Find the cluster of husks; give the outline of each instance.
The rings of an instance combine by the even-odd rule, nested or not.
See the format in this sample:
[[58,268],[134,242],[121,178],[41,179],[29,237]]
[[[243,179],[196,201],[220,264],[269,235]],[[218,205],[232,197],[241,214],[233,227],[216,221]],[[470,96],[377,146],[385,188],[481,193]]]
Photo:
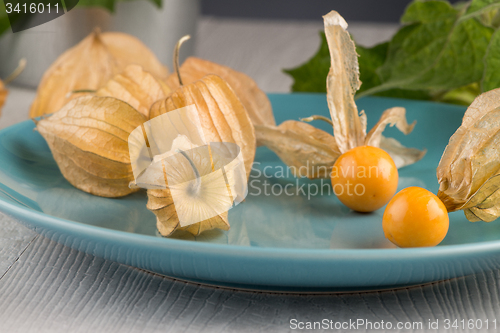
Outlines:
[[[226,67],[198,58],[188,58],[180,68],[177,63],[179,42],[176,52],[176,73],[170,74],[147,47],[133,37],[123,34],[94,32],[77,45],[60,56],[43,77],[30,112],[32,118],[43,116],[37,122],[37,129],[47,142],[63,175],[71,184],[85,192],[104,197],[119,197],[137,191],[129,184],[134,181],[129,152],[128,139],[132,131],[154,117],[191,105],[196,106],[206,142],[226,142],[236,144],[240,147],[248,178],[254,158],[257,144],[269,147],[293,170],[307,169],[306,177],[313,178],[327,178],[335,161],[340,154],[360,145],[380,147],[389,152],[399,167],[413,163],[423,157],[424,151],[404,147],[396,140],[384,137],[382,133],[388,124],[395,125],[405,134],[410,133],[414,125],[407,124],[404,109],[396,107],[386,110],[377,124],[368,133],[366,127],[366,114],[358,112],[353,96],[360,86],[357,57],[354,44],[346,30],[347,24],[337,12],[333,11],[325,16],[325,31],[331,55],[331,66],[327,81],[327,96],[331,120],[318,116],[310,119],[325,119],[332,124],[335,136],[302,122],[290,120],[276,126],[270,102],[267,97],[250,77]],[[463,125],[451,139],[438,168],[438,177],[441,185],[439,195],[450,211],[463,208],[468,219],[490,221],[500,216],[500,206],[495,204],[500,201],[500,163],[496,157],[499,144],[497,127],[500,122],[500,89],[482,95],[471,105],[464,118]],[[167,236],[180,229],[197,235],[206,230],[217,228],[227,230],[229,226],[227,212],[188,226],[181,226],[169,187],[165,189],[148,189],[148,208],[157,216],[157,227],[162,235]],[[0,80],[0,111],[8,92]]]
[[[77,188],[94,195],[117,198],[138,190],[128,185],[134,181],[127,141],[131,132],[146,121],[170,111],[194,104],[197,108],[206,141],[235,143],[240,147],[248,177],[255,155],[256,141],[253,123],[275,125],[274,118],[269,100],[250,77],[226,67],[197,58],[189,58],[177,72],[168,77],[167,70],[144,45],[131,36],[114,33],[100,33],[96,31],[58,58],[43,77],[30,112],[31,118],[53,113],[37,121],[37,129],[47,142],[64,177]],[[179,228],[197,235],[205,230],[216,228],[229,229],[227,213],[184,227],[180,226],[169,189],[149,190],[147,208],[156,214],[158,230],[166,237]],[[179,85],[179,76],[186,80]]]

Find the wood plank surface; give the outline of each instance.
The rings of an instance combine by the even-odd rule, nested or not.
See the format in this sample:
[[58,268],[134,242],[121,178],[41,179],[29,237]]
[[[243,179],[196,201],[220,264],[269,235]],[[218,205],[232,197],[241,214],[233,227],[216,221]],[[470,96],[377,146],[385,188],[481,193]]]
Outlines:
[[341,321],[362,319],[373,322],[421,322],[426,326],[429,320],[462,319],[493,319],[500,314],[500,305],[498,292],[500,273],[495,271],[423,286],[393,291],[331,295],[302,295],[247,292],[201,286],[174,280],[122,265],[76,251],[39,236],[0,281],[0,331],[5,332],[263,332],[290,332],[290,320],[309,321],[321,321],[325,319]]
[[[0,213],[0,332],[235,332],[291,332],[290,320],[311,321],[331,320],[338,322],[361,319],[373,322],[422,322],[423,329],[391,330],[395,332],[427,331],[428,321],[466,319],[500,320],[500,300],[499,293],[500,271],[493,271],[424,286],[384,292],[322,295],[300,295],[245,292],[203,286],[173,280],[76,251],[40,236]],[[321,21],[309,23],[299,22],[263,22],[220,20],[209,18],[201,21],[196,41],[196,55],[231,66],[252,76],[265,91],[272,92],[286,92],[292,81],[281,72],[282,68],[293,67],[309,58],[318,46],[318,32],[322,27]],[[33,91],[13,88],[0,122],[0,129],[27,118],[28,108],[34,95]],[[352,24],[350,28],[357,40],[367,45],[386,39],[394,32],[395,26]],[[361,328],[360,332],[371,331]]]

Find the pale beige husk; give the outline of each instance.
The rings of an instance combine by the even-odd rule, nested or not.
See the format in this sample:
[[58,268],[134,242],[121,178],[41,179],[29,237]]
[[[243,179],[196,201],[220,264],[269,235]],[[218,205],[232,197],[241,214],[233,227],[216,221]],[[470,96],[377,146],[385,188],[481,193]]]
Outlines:
[[[161,177],[168,190],[149,189],[147,207],[157,215],[157,223],[158,229],[162,235],[170,235],[176,230],[184,230],[196,235],[206,230],[217,228],[225,230],[229,230],[229,224],[227,220],[227,207],[232,206],[232,199],[228,194],[227,184],[220,178],[221,174],[212,171],[215,166],[209,158],[191,150],[186,154],[192,161],[187,160],[185,156],[178,154],[170,156],[168,160],[160,159],[156,163],[161,164]],[[184,226],[180,223],[180,215],[185,218],[184,222],[195,221],[202,221]],[[196,178],[195,171],[202,178]],[[203,151],[208,155],[208,150]],[[221,205],[225,208],[220,209]]]
[[2,109],[6,101],[8,93],[8,91],[5,87],[1,79],[0,82],[0,117],[2,114]]
[[[153,104],[150,113],[151,119],[167,112],[191,105],[195,105],[197,109],[206,142],[224,142],[235,143],[240,147],[243,157],[247,179],[249,176],[255,155],[256,143],[254,128],[245,107],[233,90],[225,80],[216,75],[207,75],[200,80],[181,86],[166,98]],[[177,214],[173,203],[173,199],[169,189],[159,190],[148,189],[148,207],[157,217],[158,229],[162,235],[169,236],[176,230],[181,228]],[[227,230],[229,226],[227,219],[227,212],[207,220],[188,226],[184,229],[196,235],[206,230],[217,228]]]
[[318,178],[325,178],[329,177],[334,163],[340,154],[337,144],[333,136],[304,122],[288,120],[276,127],[257,125],[255,126],[257,140],[277,154],[283,162],[289,166],[295,176],[300,177],[307,177],[311,179]]
[[464,210],[466,218],[471,221],[482,221],[489,222],[494,220],[500,216],[500,194],[498,190],[500,186],[500,156],[499,152],[500,142],[500,89],[495,89],[477,97],[467,110],[463,118],[462,124],[452,136],[444,152],[437,169],[437,175],[440,185],[438,196],[443,202],[449,211]]
[[149,119],[149,112],[153,103],[166,97],[171,91],[169,87],[161,81],[156,79],[153,75],[146,71],[140,65],[130,65],[125,68],[123,72],[115,76],[96,92],[96,96],[107,96],[119,99],[129,104]]
[[96,195],[106,197],[118,197],[126,195],[138,190],[129,188],[129,184],[134,178],[131,167],[128,146],[128,137],[132,131],[146,121],[145,117],[127,103],[111,97],[85,96],[70,101],[59,111],[37,122],[36,130],[42,135],[47,142],[62,174],[72,185],[81,190]]
[[[254,80],[247,75],[225,66],[202,59],[194,57],[189,57],[184,62],[180,68],[180,74],[184,84],[191,83],[200,79],[209,74],[216,74],[225,80],[235,92],[245,107],[253,124],[256,125],[276,125],[275,120],[271,104],[266,94],[259,88]],[[179,82],[177,74],[173,73],[168,78],[166,82],[170,87],[175,88],[179,87]]]
[[[380,119],[367,135],[366,133],[367,121],[366,115],[363,111],[359,113],[353,97],[361,84],[359,77],[359,66],[355,46],[347,30],[347,23],[337,12],[333,11],[324,16],[325,31],[331,57],[331,65],[327,79],[327,96],[334,136],[312,127],[304,127],[292,122],[286,122],[279,126],[256,126],[258,142],[272,149],[292,169],[302,166],[308,170],[305,174],[310,178],[329,178],[331,173],[323,171],[328,165],[330,170],[337,157],[355,147],[366,145],[382,148],[390,154],[398,168],[414,163],[419,160],[425,155],[425,151],[405,147],[393,138],[386,138],[382,134],[387,125],[395,126],[405,134],[409,134],[413,129],[415,124],[408,125],[404,108],[396,107],[385,110]],[[289,128],[293,124],[293,131]]]
[[76,91],[94,91],[102,87],[115,75],[120,74],[130,63],[139,65],[159,79],[165,79],[168,75],[168,69],[161,64],[152,52],[136,38],[122,33],[102,33],[95,31],[78,44],[58,57],[45,73],[38,87],[37,94],[30,110],[30,117],[32,118],[58,111],[62,107],[70,100],[82,95],[72,93]]
[[160,80],[165,80],[169,74],[168,68],[160,62],[156,56],[144,43],[134,36],[125,33],[117,32],[105,32],[101,34],[102,40],[109,52],[114,58],[120,71],[130,64],[135,64],[140,66],[145,70]]

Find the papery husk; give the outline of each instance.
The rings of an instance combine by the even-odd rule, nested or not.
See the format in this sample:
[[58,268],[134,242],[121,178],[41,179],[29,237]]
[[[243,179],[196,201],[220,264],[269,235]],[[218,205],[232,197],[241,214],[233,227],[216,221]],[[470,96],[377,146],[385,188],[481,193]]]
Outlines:
[[[314,170],[320,166],[326,166],[330,171],[337,157],[355,147],[366,145],[382,148],[390,154],[398,168],[414,163],[422,158],[426,151],[405,147],[393,138],[386,138],[382,134],[387,125],[395,126],[405,134],[409,134],[413,129],[416,123],[409,125],[406,120],[405,108],[399,107],[390,108],[383,113],[380,119],[367,135],[367,118],[364,111],[359,112],[353,98],[361,83],[359,76],[359,66],[355,46],[347,30],[347,23],[336,11],[332,11],[324,16],[325,32],[331,57],[331,65],[327,79],[327,97],[334,137],[311,126],[301,127],[295,123],[286,122],[277,127],[267,126],[256,126],[256,131],[258,142],[263,144],[275,152],[292,169],[299,167],[308,168],[306,174],[308,178],[329,178],[330,174],[323,171]],[[314,116],[309,119],[322,119],[331,122],[323,117]],[[290,130],[290,124],[294,124],[294,129]],[[319,137],[313,134],[322,133]]]
[[500,216],[500,194],[498,190],[500,186],[500,156],[498,150],[500,143],[500,89],[495,89],[477,97],[467,110],[462,120],[462,124],[452,136],[444,152],[437,169],[437,175],[440,185],[438,196],[443,202],[449,211],[464,210],[466,218],[471,221],[482,221],[489,222],[494,220]]
[[77,91],[83,91],[87,90],[94,91],[102,87],[115,75],[120,74],[130,63],[139,65],[159,79],[165,79],[168,74],[167,68],[163,66],[149,49],[136,38],[122,33],[100,33],[97,29],[75,46],[65,52],[51,65],[42,78],[38,88],[36,97],[31,107],[29,116],[33,118],[58,111],[62,107],[70,100],[82,96],[72,92]]
[[277,154],[283,162],[289,166],[295,177],[307,177],[311,179],[329,177],[334,163],[341,153],[333,136],[304,122],[288,120],[276,127],[256,125],[256,132],[257,140]]
[[2,109],[4,105],[8,94],[8,90],[5,87],[5,86],[1,79],[0,82],[0,117],[2,114]]
[[99,35],[106,46],[107,49],[114,58],[120,71],[132,63],[141,66],[146,71],[150,73],[159,80],[165,80],[169,75],[169,71],[167,67],[160,62],[156,56],[144,43],[134,36],[125,33],[117,32],[105,32]]
[[[227,82],[217,75],[207,75],[200,80],[181,86],[166,98],[153,104],[150,113],[151,119],[168,112],[194,104],[197,109],[206,142],[224,142],[235,143],[240,147],[243,157],[247,180],[250,173],[255,155],[256,143],[254,128],[244,106]],[[148,207],[157,217],[158,230],[164,236],[168,236],[176,230],[181,228],[178,217],[174,214],[175,210],[172,196],[169,189],[159,190],[148,189]],[[187,226],[185,230],[196,235],[205,230],[216,228],[227,230],[229,226],[226,212],[210,219]]]
[[153,212],[157,217],[157,228],[161,235],[166,236],[170,236],[175,230],[184,230],[196,236],[207,230],[211,230],[216,228],[228,231],[230,227],[228,221],[228,212],[225,212],[212,218],[205,220],[201,222],[189,225],[185,227],[181,227],[179,223],[179,219],[173,203],[173,199],[169,190],[148,190],[148,199],[147,208]]
[[[149,189],[147,207],[157,215],[157,221],[158,229],[162,235],[170,235],[177,230],[184,230],[197,235],[206,230],[217,228],[225,230],[229,230],[229,224],[227,220],[227,208],[232,206],[233,200],[226,182],[222,178],[217,160],[212,159],[218,157],[208,153],[211,151],[202,147],[189,150],[185,156],[179,153],[172,155],[167,152],[168,157],[156,156],[153,168],[161,171],[160,176],[168,190]],[[148,168],[145,173],[159,174],[157,172]],[[180,216],[184,216],[184,224],[180,223]],[[201,221],[202,222],[192,223],[188,221]],[[220,172],[213,172],[216,168]],[[156,177],[145,177],[151,179]]]
[[81,190],[96,195],[106,197],[121,197],[138,190],[129,188],[129,184],[134,178],[130,162],[128,146],[128,137],[132,131],[146,121],[145,117],[127,103],[111,97],[85,96],[70,101],[59,111],[37,122],[36,130],[45,138],[62,174],[72,185]]
[[[180,73],[183,83],[186,84],[199,80],[209,74],[215,74],[224,79],[235,92],[245,107],[253,124],[256,125],[268,125],[272,126],[276,125],[275,119],[273,113],[271,104],[266,94],[259,88],[254,80],[247,75],[225,66],[202,59],[194,57],[189,57],[184,62],[180,68]],[[175,88],[179,87],[179,82],[177,74],[173,73],[168,78],[166,82],[170,87]]]
[[416,121],[411,124],[408,124],[406,118],[406,112],[405,108],[399,107],[394,107],[384,111],[378,122],[374,126],[366,136],[364,144],[370,146],[378,147],[384,149],[392,157],[398,169],[400,168],[414,163],[422,158],[426,154],[426,150],[419,150],[415,148],[409,148],[405,147],[395,139],[384,137],[382,134],[387,125],[394,126],[406,135],[412,132],[413,128],[415,127]]
[[117,98],[129,104],[149,119],[149,112],[153,103],[166,97],[172,90],[167,85],[158,80],[151,74],[138,65],[130,65],[125,68],[123,72],[115,76],[96,92],[96,96],[107,96]]
[[327,78],[327,99],[337,144],[342,154],[353,148],[363,145],[366,134],[366,128],[359,116],[357,107],[354,101],[354,95],[361,85],[359,78],[359,66],[354,43],[347,31],[347,22],[335,11],[333,11],[323,17],[324,19],[325,32],[328,43],[331,59],[331,66]]
[[243,105],[238,97],[225,80],[216,75],[207,75],[202,79],[192,83],[183,85],[172,93],[165,99],[154,103],[150,111],[150,117],[151,119],[164,113],[194,104],[197,108],[206,142],[225,142],[236,143],[241,149],[245,163],[245,167],[248,178],[255,155],[256,146],[255,132],[249,117]]

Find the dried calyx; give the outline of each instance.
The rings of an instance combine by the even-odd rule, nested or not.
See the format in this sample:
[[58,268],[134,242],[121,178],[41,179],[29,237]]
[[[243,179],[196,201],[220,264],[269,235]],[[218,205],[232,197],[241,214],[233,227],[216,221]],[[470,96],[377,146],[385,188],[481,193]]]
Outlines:
[[500,144],[500,89],[495,89],[477,97],[467,110],[463,118],[462,124],[452,136],[444,152],[437,169],[437,175],[440,185],[438,196],[443,202],[449,211],[464,210],[465,215],[469,221],[481,221],[490,222],[500,217],[500,162],[498,148]]
[[[386,110],[376,125],[367,133],[366,129],[367,123],[366,115],[363,111],[359,113],[353,97],[360,86],[358,61],[355,46],[347,31],[347,23],[337,12],[333,11],[324,16],[325,31],[331,57],[331,65],[327,80],[327,98],[331,119],[325,118],[332,124],[334,136],[311,126],[305,126],[296,121],[288,121],[276,127],[263,125],[256,126],[256,130],[258,142],[263,144],[272,150],[293,170],[306,170],[304,174],[295,174],[312,178],[329,178],[333,164],[338,156],[357,146],[368,145],[382,148],[390,154],[399,168],[414,163],[423,157],[426,152],[413,148],[406,148],[393,138],[385,138],[382,133],[387,125],[395,126],[405,134],[410,133],[414,126],[407,123],[404,108],[397,107]],[[303,120],[325,120],[323,116],[314,116]]]
[[[178,88],[180,85],[192,83],[200,79],[209,74],[214,74],[219,76],[226,81],[236,94],[244,105],[251,120],[254,125],[266,125],[275,126],[275,121],[270,101],[265,93],[259,88],[254,80],[245,74],[234,70],[228,67],[195,57],[188,57],[175,73],[171,74],[167,80],[167,84],[173,88]],[[182,77],[182,84],[179,84],[179,77]]]
[[[153,121],[156,117],[181,108],[195,105],[200,120],[204,138],[206,143],[220,142],[233,143],[240,147],[248,178],[255,155],[256,143],[254,129],[249,116],[244,106],[229,84],[219,76],[211,74],[205,76],[198,80],[191,82],[185,79],[181,71],[177,70],[175,74],[182,84],[166,98],[155,103],[150,110],[150,117]],[[174,207],[171,189],[148,189],[148,207],[157,217],[157,227],[162,235],[168,236],[177,230],[185,230],[196,235],[206,230],[217,228],[226,230],[230,227],[227,219],[227,211],[209,219],[184,227],[180,225],[178,213]],[[180,40],[174,53],[174,62],[178,62],[178,55],[181,44],[189,38],[185,37]],[[206,188],[197,200],[206,200],[205,196],[209,196],[213,189]],[[187,159],[180,154],[177,163],[187,163]],[[202,186],[211,187],[210,182]]]
[[106,197],[118,197],[126,195],[138,190],[129,188],[129,183],[134,180],[130,160],[128,144],[128,138],[131,132],[146,121],[145,116],[123,101],[111,97],[83,96],[71,101],[56,113],[37,122],[36,128],[47,142],[63,176],[75,187],[90,194]]
[[121,33],[101,33],[97,29],[77,45],[63,53],[50,67],[45,73],[38,88],[36,97],[30,109],[30,117],[32,118],[58,111],[62,107],[70,100],[82,96],[71,92],[78,91],[94,91],[104,86],[114,76],[121,73],[129,64],[137,64],[156,78],[163,81],[168,75],[168,69],[161,64],[155,56],[144,44],[134,37]]
[[151,74],[138,65],[130,65],[125,68],[123,72],[115,76],[110,80],[101,88],[94,93],[98,96],[107,96],[117,98],[129,104],[149,119],[149,114],[151,106],[157,101],[166,97],[172,90],[162,81],[157,79]]

